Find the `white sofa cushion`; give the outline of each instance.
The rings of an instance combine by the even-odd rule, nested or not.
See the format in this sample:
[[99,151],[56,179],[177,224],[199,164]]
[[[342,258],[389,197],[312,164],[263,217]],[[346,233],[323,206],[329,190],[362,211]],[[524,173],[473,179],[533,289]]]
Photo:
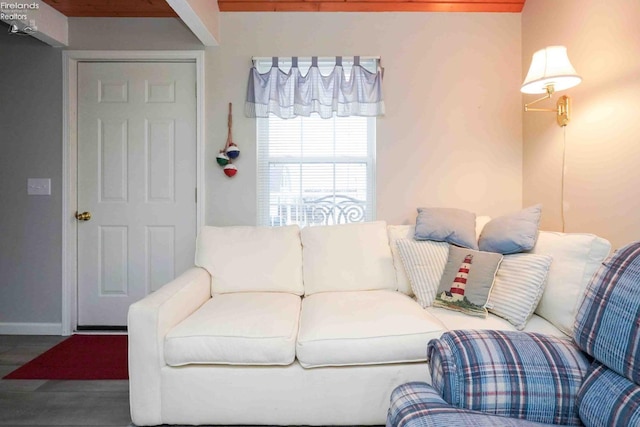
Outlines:
[[444,331],[444,326],[409,297],[399,292],[382,290],[372,291],[319,293],[304,298],[303,303],[296,352],[300,364],[306,368],[328,366],[365,365],[422,361],[426,360],[426,345],[430,339],[439,337]]
[[287,292],[302,296],[304,290],[302,279],[302,251],[299,226],[269,227],[237,226],[227,227],[215,227],[205,226],[199,233],[196,244],[196,265],[205,268],[212,276],[212,294],[236,292]]
[[[493,314],[489,313],[486,318],[471,317],[463,313],[436,307],[427,307],[426,311],[441,322],[447,330],[474,329],[504,330],[515,331],[516,327],[507,320]],[[534,314],[527,323],[523,331],[528,332],[535,332],[554,336],[565,337],[563,333],[551,323],[543,318]]]
[[553,259],[549,272],[544,292],[535,312],[549,321],[568,336],[573,336],[573,326],[578,307],[583,297],[586,287],[595,273],[611,250],[611,245],[607,240],[591,234],[565,233],[540,231],[535,247],[530,253],[550,255]]
[[[409,278],[408,277],[405,270],[402,259],[397,247],[397,240],[410,238],[413,239],[415,234],[415,225],[388,225],[387,227],[389,243],[391,249],[396,277],[397,287],[398,291],[399,291],[410,296],[414,295]],[[476,216],[476,238],[479,237],[484,227],[492,218],[488,216]]]
[[397,289],[394,269],[385,222],[379,221],[341,225],[307,227],[302,230],[304,287],[305,295],[310,295],[320,292]]
[[270,293],[236,293],[215,295],[190,316],[173,328],[166,336],[164,346],[166,364],[173,366],[192,364],[274,365],[289,365],[295,360],[295,342],[297,334],[301,300],[299,296],[287,293]]

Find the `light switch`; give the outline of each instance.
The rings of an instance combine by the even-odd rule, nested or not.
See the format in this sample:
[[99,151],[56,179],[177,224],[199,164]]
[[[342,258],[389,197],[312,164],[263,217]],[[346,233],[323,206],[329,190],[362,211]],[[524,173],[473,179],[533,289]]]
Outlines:
[[51,180],[48,178],[28,178],[27,183],[27,195],[51,195]]

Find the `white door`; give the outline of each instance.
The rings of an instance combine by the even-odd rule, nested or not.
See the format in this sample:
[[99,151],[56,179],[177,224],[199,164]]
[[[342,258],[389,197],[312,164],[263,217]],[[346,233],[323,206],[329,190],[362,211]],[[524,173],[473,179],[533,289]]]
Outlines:
[[78,225],[78,327],[125,326],[129,305],[155,290],[193,265],[196,233],[196,76],[195,63],[146,63],[87,62],[78,64],[78,213],[89,212],[91,219],[80,217]]

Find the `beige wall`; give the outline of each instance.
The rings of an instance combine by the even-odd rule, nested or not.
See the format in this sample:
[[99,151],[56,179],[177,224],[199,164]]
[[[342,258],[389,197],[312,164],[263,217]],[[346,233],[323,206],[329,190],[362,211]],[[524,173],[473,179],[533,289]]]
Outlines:
[[[206,223],[211,224],[255,224],[256,217],[255,120],[244,118],[242,111],[251,56],[292,55],[381,55],[386,68],[385,85],[387,115],[378,121],[377,132],[377,217],[393,223],[413,222],[417,206],[455,206],[494,216],[521,208],[522,190],[522,119],[518,89],[521,77],[521,26],[519,14],[390,13],[222,13],[221,18],[221,46],[206,50]],[[61,303],[62,107],[62,52],[32,39],[6,35],[6,27],[0,38],[3,115],[11,125],[3,129],[6,156],[0,156],[0,185],[7,207],[0,217],[0,229],[6,238],[0,248],[0,329],[7,325],[40,324],[32,327],[41,332],[59,329]],[[147,19],[73,18],[69,20],[70,50],[163,50],[202,49],[202,45],[178,19]],[[215,162],[215,156],[226,140],[226,105],[231,100],[235,107],[234,136],[243,152],[237,164],[241,172],[233,179],[226,179]],[[52,177],[52,195],[45,198],[26,197],[26,177]],[[30,263],[20,262],[19,258],[38,260]]]
[[[519,91],[521,46],[520,14],[389,13],[223,13],[221,20],[221,46],[206,50],[207,94],[207,165],[207,196],[206,223],[215,225],[254,224],[256,219],[256,195],[255,120],[243,117],[242,111],[251,56],[332,55],[381,55],[385,69],[384,90],[387,114],[377,122],[377,218],[393,223],[415,222],[415,209],[419,206],[444,206],[465,208],[481,214],[496,215],[519,209],[522,203],[522,120]],[[227,101],[234,103],[234,139],[243,151],[237,165],[240,172],[232,179],[226,178],[215,164],[215,156],[226,140]]]
[[[638,114],[640,103],[640,2],[635,0],[528,0],[522,14],[522,69],[525,74],[533,52],[548,45],[561,44],[567,46],[570,60],[583,79],[582,84],[565,92],[573,99],[573,115],[571,123],[566,127],[565,230],[571,232],[591,232],[609,239],[615,248],[640,238],[640,119]],[[560,188],[563,130],[556,125],[553,115],[545,113],[525,113],[524,118],[523,196],[525,205],[540,201],[544,204],[542,228],[560,230]]]
[[69,49],[76,50],[201,50],[204,48],[201,43],[181,20],[172,18],[69,18]]
[[[244,117],[243,107],[251,56],[286,56],[380,55],[386,70],[384,86],[387,115],[377,121],[377,218],[393,223],[413,222],[417,206],[445,206],[465,208],[480,214],[497,215],[519,209],[522,203],[522,116],[520,112],[521,32],[520,14],[410,13],[221,13],[221,45],[206,49],[206,223],[214,225],[252,224],[256,222],[256,141],[255,120]],[[103,19],[75,18],[70,20],[70,49],[199,49],[203,48],[180,21],[168,19]],[[227,102],[234,103],[234,139],[243,151],[237,163],[240,172],[232,179],[226,178],[216,164],[215,156],[226,140]]]

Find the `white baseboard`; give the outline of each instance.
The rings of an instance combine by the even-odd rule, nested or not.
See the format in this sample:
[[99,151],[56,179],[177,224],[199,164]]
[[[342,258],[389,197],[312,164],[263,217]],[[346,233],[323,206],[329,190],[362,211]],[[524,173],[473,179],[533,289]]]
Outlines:
[[62,323],[6,323],[0,322],[0,335],[62,335]]

